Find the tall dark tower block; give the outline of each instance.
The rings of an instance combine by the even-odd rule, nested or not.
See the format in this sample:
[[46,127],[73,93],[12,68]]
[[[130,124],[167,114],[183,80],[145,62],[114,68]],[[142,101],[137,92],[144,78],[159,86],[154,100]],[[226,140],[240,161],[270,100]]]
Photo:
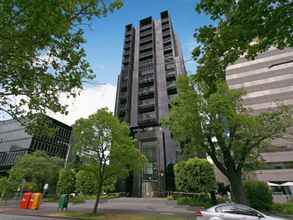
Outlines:
[[160,13],[160,20],[154,20],[150,17],[141,20],[137,28],[130,24],[125,26],[125,37],[123,53],[122,68],[118,78],[117,94],[116,98],[115,115],[129,124],[131,130],[137,142],[138,148],[144,153],[148,160],[145,166],[143,173],[133,175],[132,181],[128,181],[127,187],[131,186],[132,196],[155,196],[166,189],[165,178],[166,176],[165,171],[168,164],[175,163],[178,148],[171,136],[170,132],[166,129],[160,126],[160,120],[169,113],[170,102],[177,93],[176,86],[176,77],[181,74],[185,74],[186,72],[179,41],[173,29],[171,20],[167,11]]

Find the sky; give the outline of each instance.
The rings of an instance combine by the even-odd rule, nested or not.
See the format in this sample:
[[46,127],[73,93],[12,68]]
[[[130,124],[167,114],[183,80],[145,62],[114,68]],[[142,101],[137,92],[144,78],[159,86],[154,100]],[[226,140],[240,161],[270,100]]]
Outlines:
[[112,111],[114,110],[117,78],[121,68],[122,54],[122,50],[124,38],[124,31],[125,25],[130,24],[137,26],[140,20],[151,15],[155,19],[159,19],[161,11],[168,10],[171,17],[174,29],[180,40],[187,70],[189,74],[195,73],[196,65],[194,61],[190,61],[191,57],[191,52],[197,43],[193,37],[195,28],[211,23],[208,17],[202,14],[198,14],[195,10],[196,0],[124,0],[124,7],[104,18],[95,19],[90,27],[85,29],[85,36],[86,42],[83,46],[86,51],[88,60],[96,76],[95,80],[89,84],[85,85],[84,90],[76,100],[61,100],[69,105],[69,115],[65,116],[57,115],[52,115],[56,118],[68,124],[73,124],[75,120],[81,117],[85,118],[102,107],[107,107]]

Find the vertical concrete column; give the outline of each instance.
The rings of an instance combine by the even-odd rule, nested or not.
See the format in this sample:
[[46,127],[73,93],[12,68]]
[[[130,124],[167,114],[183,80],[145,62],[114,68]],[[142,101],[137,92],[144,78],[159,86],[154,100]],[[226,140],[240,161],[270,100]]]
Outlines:
[[135,33],[134,52],[134,60],[132,76],[132,86],[131,107],[130,127],[137,127],[138,115],[138,95],[139,75],[139,32],[139,28],[137,29],[135,29]]
[[160,20],[156,21],[155,22],[155,45],[156,66],[156,75],[157,95],[157,99],[158,107],[157,111],[158,111],[159,120],[160,120],[165,116],[168,114],[168,98],[166,82],[166,77],[164,60],[163,45],[162,35],[161,22]]

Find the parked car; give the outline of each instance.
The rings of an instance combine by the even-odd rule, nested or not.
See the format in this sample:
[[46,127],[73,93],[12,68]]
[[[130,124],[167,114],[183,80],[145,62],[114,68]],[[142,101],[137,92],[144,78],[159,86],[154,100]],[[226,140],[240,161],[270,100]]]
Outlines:
[[223,203],[225,204],[220,204],[212,207],[208,209],[201,211],[196,211],[195,214],[197,220],[286,220],[283,218],[275,217],[266,215],[254,209],[244,205],[232,203]]

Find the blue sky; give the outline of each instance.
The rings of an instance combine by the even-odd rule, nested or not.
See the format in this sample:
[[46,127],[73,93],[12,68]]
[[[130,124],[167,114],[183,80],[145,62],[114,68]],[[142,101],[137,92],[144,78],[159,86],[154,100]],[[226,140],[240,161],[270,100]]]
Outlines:
[[[124,0],[124,7],[104,18],[95,20],[90,29],[85,30],[85,37],[87,42],[84,46],[86,50],[88,59],[96,75],[96,81],[100,83],[108,83],[115,86],[117,77],[121,67],[122,51],[124,30],[125,25],[131,23],[137,26],[140,19],[151,16],[155,19],[158,19],[162,10],[169,10],[175,30],[180,38],[185,61],[191,58],[191,50],[195,45],[195,41],[193,37],[194,29],[210,22],[206,16],[195,12],[196,0]],[[189,73],[194,73],[196,67],[194,61],[190,61],[185,64]]]

